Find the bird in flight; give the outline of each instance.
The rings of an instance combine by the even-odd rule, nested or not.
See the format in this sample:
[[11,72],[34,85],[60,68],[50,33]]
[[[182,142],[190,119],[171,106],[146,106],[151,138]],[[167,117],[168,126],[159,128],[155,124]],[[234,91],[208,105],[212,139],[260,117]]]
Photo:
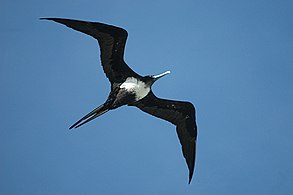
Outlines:
[[195,109],[192,103],[183,101],[168,100],[156,97],[152,91],[151,87],[157,80],[170,73],[169,71],[156,75],[141,76],[131,69],[124,61],[124,50],[128,34],[126,30],[122,28],[97,22],[92,22],[58,18],[40,18],[46,20],[51,20],[91,36],[97,40],[100,47],[100,51],[101,63],[104,71],[111,84],[111,90],[106,101],[104,103],[87,114],[71,126],[68,129],[77,128],[109,111],[125,105],[138,107],[141,110],[156,117],[169,121],[176,126],[176,129],[182,148],[183,155],[186,161],[189,171],[189,183],[190,185],[194,170],[196,154],[196,149],[197,127],[196,122]]

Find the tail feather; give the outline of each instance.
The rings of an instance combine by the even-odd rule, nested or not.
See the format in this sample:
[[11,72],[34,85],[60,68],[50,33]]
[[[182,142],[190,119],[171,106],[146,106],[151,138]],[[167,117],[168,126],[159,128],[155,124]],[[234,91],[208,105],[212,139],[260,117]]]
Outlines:
[[104,106],[106,105],[102,104],[104,105],[102,105],[97,108],[96,108],[86,115],[79,120],[71,126],[70,125],[69,129],[76,128],[77,128],[90,121],[100,116],[110,110]]

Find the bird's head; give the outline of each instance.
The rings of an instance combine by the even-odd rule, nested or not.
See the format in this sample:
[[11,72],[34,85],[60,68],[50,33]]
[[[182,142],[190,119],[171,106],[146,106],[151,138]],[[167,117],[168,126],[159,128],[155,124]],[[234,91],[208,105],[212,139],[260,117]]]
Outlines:
[[171,71],[167,70],[169,71],[166,71],[160,74],[156,75],[152,75],[144,77],[146,82],[147,83],[151,86],[154,82],[166,75],[171,73]]

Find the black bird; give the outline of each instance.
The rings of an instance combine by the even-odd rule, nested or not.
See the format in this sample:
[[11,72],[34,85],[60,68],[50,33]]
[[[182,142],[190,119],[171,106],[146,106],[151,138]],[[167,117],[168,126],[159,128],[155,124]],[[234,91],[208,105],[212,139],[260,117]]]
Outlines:
[[127,31],[121,28],[97,22],[91,22],[68,19],[54,18],[42,18],[40,19],[51,20],[63,24],[73,29],[84,33],[91,36],[97,40],[99,44],[101,61],[103,69],[111,84],[111,90],[106,102],[83,117],[71,126],[69,129],[76,128],[94,119],[110,110],[112,110],[124,105],[135,106],[145,112],[170,122],[175,125],[182,148],[183,155],[186,161],[189,171],[189,183],[190,183],[193,175],[195,162],[197,130],[196,122],[195,109],[192,103],[188,102],[162,99],[155,96],[150,88],[156,80],[170,73],[170,70],[155,76],[142,76],[133,71],[125,62],[123,57],[126,41],[128,35]]

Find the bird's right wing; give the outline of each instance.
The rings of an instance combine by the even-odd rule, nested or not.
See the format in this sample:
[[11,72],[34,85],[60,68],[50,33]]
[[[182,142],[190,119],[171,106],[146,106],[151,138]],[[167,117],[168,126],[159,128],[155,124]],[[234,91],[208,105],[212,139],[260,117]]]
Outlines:
[[196,145],[197,129],[196,122],[195,109],[192,103],[188,102],[169,100],[158,98],[151,92],[147,96],[139,101],[134,105],[143,111],[148,113],[152,115],[168,121],[176,125],[177,132],[182,148],[183,155],[186,161],[189,171],[189,184],[191,181],[194,170],[195,161],[196,153]]
[[127,38],[127,31],[121,28],[101,23],[97,22],[91,22],[75,20],[70,19],[54,18],[40,18],[42,19],[51,20],[65,25],[73,29],[84,33],[93,37],[97,39],[100,47],[101,55],[101,60],[104,72],[112,84],[115,82],[119,82],[124,81],[127,77],[131,76],[136,77],[140,76],[132,70],[124,61],[124,51]]

